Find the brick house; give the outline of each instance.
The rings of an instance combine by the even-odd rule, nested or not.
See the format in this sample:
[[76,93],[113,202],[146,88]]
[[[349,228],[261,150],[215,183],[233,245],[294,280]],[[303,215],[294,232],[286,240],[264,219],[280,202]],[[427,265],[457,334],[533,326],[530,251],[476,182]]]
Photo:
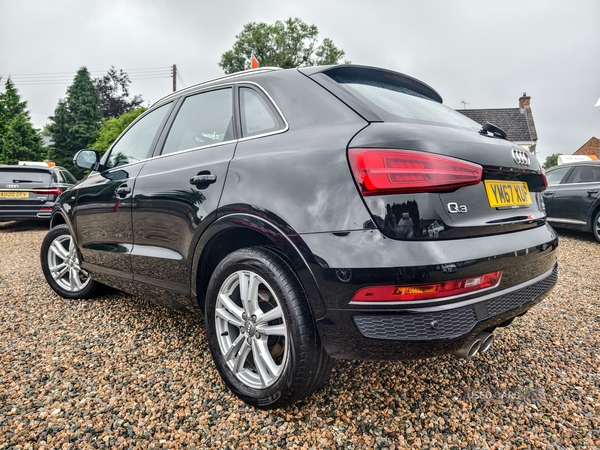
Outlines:
[[535,154],[535,150],[538,137],[530,105],[530,99],[532,98],[525,93],[519,99],[519,108],[479,109],[461,109],[456,111],[470,118],[476,122],[482,125],[488,122],[500,128],[507,133],[507,139]]
[[572,154],[576,155],[580,155],[595,156],[600,158],[600,143],[598,138],[592,137],[582,146],[575,152]]

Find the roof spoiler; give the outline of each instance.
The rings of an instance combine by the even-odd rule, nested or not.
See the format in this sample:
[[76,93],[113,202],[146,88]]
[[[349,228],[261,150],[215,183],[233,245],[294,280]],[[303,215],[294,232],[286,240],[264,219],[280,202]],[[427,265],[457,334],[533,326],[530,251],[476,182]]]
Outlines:
[[325,74],[337,81],[336,79],[353,78],[358,77],[371,79],[375,82],[379,82],[394,85],[411,90],[421,95],[442,104],[443,102],[441,95],[430,86],[410,76],[397,72],[380,68],[367,66],[348,64],[343,65],[325,66],[319,66],[297,69],[309,77],[319,73]]

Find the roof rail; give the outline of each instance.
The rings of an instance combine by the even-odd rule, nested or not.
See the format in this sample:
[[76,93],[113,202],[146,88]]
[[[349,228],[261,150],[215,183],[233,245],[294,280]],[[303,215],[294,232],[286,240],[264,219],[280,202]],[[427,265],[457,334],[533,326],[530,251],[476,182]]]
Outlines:
[[226,80],[238,77],[249,74],[269,72],[284,69],[277,67],[272,67],[262,67],[255,69],[251,69],[237,72],[212,79],[190,86],[167,95],[160,99],[155,102],[152,106],[162,101],[196,88],[205,85],[218,81]]

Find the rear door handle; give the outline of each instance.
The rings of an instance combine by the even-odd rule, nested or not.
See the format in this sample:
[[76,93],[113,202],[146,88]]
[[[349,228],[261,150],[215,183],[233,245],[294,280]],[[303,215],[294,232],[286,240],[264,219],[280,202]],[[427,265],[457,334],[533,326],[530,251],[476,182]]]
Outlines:
[[543,195],[547,196],[550,196],[554,194],[554,191],[547,191],[543,193],[545,194]]
[[131,189],[125,184],[120,186],[116,189],[115,194],[119,197],[124,197],[131,193]]
[[208,173],[209,174],[199,174],[195,176],[190,179],[190,184],[197,185],[202,184],[206,184],[206,185],[214,183],[217,179],[217,175],[212,174]]
[[599,192],[599,190],[597,189],[593,189],[595,190],[588,190],[587,193],[590,194],[595,194]]

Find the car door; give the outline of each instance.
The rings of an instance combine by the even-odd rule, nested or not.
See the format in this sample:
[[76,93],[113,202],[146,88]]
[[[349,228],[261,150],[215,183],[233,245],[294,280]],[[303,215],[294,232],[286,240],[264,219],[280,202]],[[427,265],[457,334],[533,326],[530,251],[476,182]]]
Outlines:
[[583,165],[573,167],[565,182],[561,183],[557,189],[553,197],[553,212],[555,216],[560,218],[568,223],[575,225],[587,225],[591,211],[598,201],[598,195],[600,191],[600,166]]
[[75,233],[82,257],[82,267],[93,272],[95,279],[128,292],[134,292],[130,255],[133,244],[133,237],[131,219],[132,197],[135,180],[157,140],[158,134],[173,104],[167,103],[140,117],[119,139],[102,159],[101,171],[92,174],[77,187],[75,204],[73,210]]
[[555,210],[554,203],[554,195],[559,188],[562,182],[567,180],[571,167],[569,166],[563,166],[554,168],[546,173],[548,185],[547,189],[543,192],[543,200],[548,218],[560,218],[559,212]]
[[196,241],[200,234],[215,218],[229,163],[233,157],[236,144],[234,129],[233,90],[231,85],[189,95],[183,99],[167,133],[163,133],[154,157],[147,162],[141,170],[135,184],[133,200],[133,225],[134,245],[131,254],[131,261],[138,292],[170,307],[190,307],[190,270]]

